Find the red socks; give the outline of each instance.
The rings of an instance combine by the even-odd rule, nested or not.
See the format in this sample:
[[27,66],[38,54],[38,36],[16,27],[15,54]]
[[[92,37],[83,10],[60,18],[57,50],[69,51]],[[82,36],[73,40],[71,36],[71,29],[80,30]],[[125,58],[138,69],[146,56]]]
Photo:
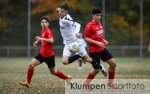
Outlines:
[[115,71],[109,71],[109,75],[108,79],[109,77],[108,83],[112,83],[115,75]]
[[28,67],[27,76],[27,82],[30,84],[34,71],[34,67],[33,69],[29,68]]
[[[32,69],[28,68],[27,75],[27,82],[30,84],[34,71],[34,69]],[[67,76],[61,72],[62,71],[57,70],[55,75],[60,78],[65,79],[63,80],[68,79],[68,76]]]
[[69,78],[68,77],[68,76],[64,74],[59,70],[56,70],[56,74],[55,75],[60,78],[64,80]]
[[90,85],[88,84],[93,80],[95,76],[93,76],[90,72],[87,77],[84,81],[85,86],[86,85]]

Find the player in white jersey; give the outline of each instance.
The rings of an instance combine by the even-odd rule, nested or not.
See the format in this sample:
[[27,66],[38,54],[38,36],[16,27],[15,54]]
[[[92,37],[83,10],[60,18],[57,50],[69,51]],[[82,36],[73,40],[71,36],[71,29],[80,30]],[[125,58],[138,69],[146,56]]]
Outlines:
[[73,20],[69,14],[68,14],[62,18],[60,18],[59,22],[61,34],[63,38],[64,44],[69,44],[73,42],[76,42],[77,40],[76,34],[80,31],[80,26],[82,26],[78,23],[73,21]]
[[91,75],[95,76],[99,71],[99,70],[104,71],[103,73],[105,77],[106,75],[107,77],[107,72],[104,70],[100,70],[102,69],[103,69],[101,65],[98,64],[95,60],[90,57],[89,56],[86,51],[85,47],[81,44],[80,46],[80,50],[78,52],[79,55],[74,56],[76,57],[68,58],[71,56],[71,52],[69,51],[68,47],[70,43],[77,42],[78,44],[78,40],[76,34],[77,36],[77,32],[78,34],[80,30],[80,24],[74,21],[73,20],[69,14],[68,13],[69,8],[67,3],[62,4],[59,8],[56,9],[56,10],[58,13],[60,17],[59,22],[61,35],[62,35],[64,46],[65,44],[63,51],[63,56],[62,60],[63,64],[68,65],[66,64],[72,63],[73,60],[70,59],[74,58],[72,59],[77,59],[81,57],[85,58],[87,62],[91,63],[94,69],[91,73]]
[[[77,39],[76,35],[80,30],[80,24],[76,22],[74,22],[72,18],[71,18],[69,14],[66,15],[62,18],[60,18],[59,23],[60,27],[60,31],[63,38],[63,42],[65,46],[63,52],[63,56],[67,56],[67,58],[70,56],[71,56],[71,52],[68,50],[69,44],[74,43],[72,42],[77,42],[78,44],[78,37]],[[84,50],[79,50],[79,52],[78,52],[80,56],[84,56],[88,53],[83,49]],[[63,62],[66,64],[67,63],[66,58],[66,57],[64,57],[66,62]],[[80,48],[82,48],[82,45],[80,45]]]

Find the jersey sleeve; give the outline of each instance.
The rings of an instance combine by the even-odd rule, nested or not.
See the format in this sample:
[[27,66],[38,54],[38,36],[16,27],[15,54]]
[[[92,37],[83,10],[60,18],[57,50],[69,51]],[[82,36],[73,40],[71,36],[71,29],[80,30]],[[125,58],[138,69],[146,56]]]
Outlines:
[[53,35],[52,30],[48,30],[47,33],[48,40],[50,38],[53,38]]
[[79,33],[81,25],[77,22],[74,21],[68,13],[67,16],[63,19],[61,19],[61,20],[63,24],[73,26],[74,30],[75,28],[75,33]]
[[66,25],[70,25],[74,24],[74,22],[70,15],[68,13],[62,20],[61,18],[61,22]]
[[72,20],[67,19],[63,19],[61,20],[63,24],[68,25],[70,25],[74,23],[74,21]]
[[80,29],[81,25],[79,23],[75,22],[74,24],[75,28],[75,32],[76,34],[80,32]]
[[89,24],[85,27],[84,34],[84,36],[88,38],[90,37],[91,33],[91,28]]

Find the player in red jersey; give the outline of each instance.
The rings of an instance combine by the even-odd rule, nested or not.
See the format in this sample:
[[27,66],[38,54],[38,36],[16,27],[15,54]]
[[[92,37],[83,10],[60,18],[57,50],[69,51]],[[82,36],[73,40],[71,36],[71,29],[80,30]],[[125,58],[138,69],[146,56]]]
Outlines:
[[[109,65],[109,70],[108,77],[109,75],[108,80],[109,78],[108,82],[108,85],[115,88],[116,86],[117,85],[113,83],[113,80],[115,76],[116,62],[115,60],[109,51],[107,50],[106,45],[108,45],[108,41],[105,40],[103,33],[103,28],[100,22],[101,16],[101,10],[99,8],[96,8],[92,9],[92,19],[93,17],[92,21],[91,21],[86,25],[84,33],[85,40],[88,42],[89,46],[88,50],[90,57],[96,60],[96,62],[99,62],[100,64],[100,60],[101,60],[108,63]],[[95,75],[92,75],[90,72],[88,76],[86,79],[90,79],[94,78]]]
[[33,46],[37,46],[38,43],[41,42],[42,46],[41,45],[40,53],[34,57],[28,67],[26,81],[24,82],[20,82],[18,83],[24,86],[29,88],[29,86],[31,82],[32,77],[34,72],[34,66],[35,68],[38,64],[39,65],[44,62],[46,63],[49,69],[50,73],[60,78],[65,80],[66,79],[71,79],[71,76],[68,76],[64,74],[59,70],[55,70],[55,59],[53,47],[53,41],[54,43],[52,31],[49,27],[49,19],[46,17],[44,16],[40,18],[42,30],[41,33],[41,38],[40,36],[36,36],[36,40],[33,44]]

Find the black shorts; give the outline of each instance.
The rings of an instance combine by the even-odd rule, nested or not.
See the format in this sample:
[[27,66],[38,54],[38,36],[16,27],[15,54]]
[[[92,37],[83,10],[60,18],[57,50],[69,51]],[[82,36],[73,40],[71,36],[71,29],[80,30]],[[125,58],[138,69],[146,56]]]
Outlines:
[[100,59],[101,60],[105,62],[110,59],[113,58],[113,57],[109,51],[105,48],[103,51],[97,52],[91,52],[90,51],[89,56],[97,62],[100,63]]
[[34,58],[36,59],[41,63],[45,62],[47,65],[49,69],[56,67],[55,66],[55,56],[54,55],[50,57],[44,57],[40,54],[36,55]]

